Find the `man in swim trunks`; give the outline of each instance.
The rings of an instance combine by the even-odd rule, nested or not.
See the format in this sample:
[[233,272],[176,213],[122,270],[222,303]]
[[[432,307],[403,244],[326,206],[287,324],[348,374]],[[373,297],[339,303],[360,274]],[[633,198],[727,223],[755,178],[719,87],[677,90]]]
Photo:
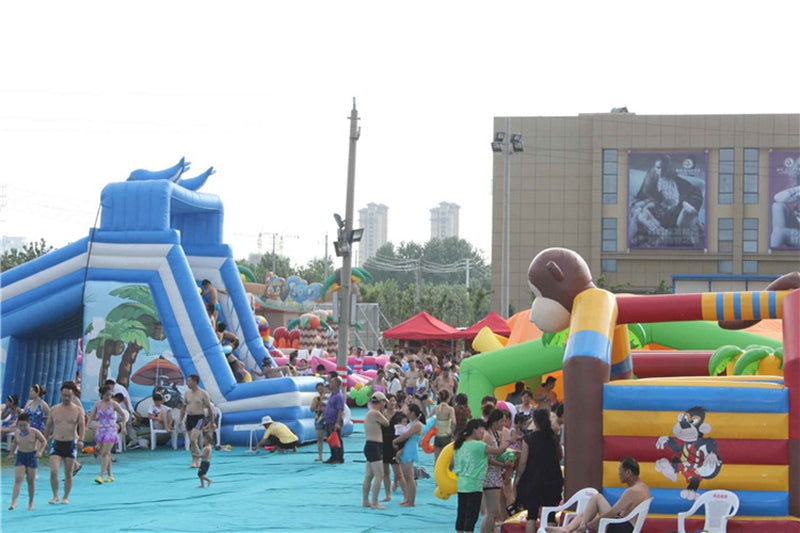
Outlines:
[[[545,531],[549,533],[556,532],[583,532],[587,527],[591,530],[597,530],[601,518],[617,518],[626,516],[639,504],[650,497],[650,491],[648,487],[639,477],[639,464],[633,457],[625,457],[620,463],[618,474],[620,481],[628,486],[615,505],[611,506],[602,493],[598,493],[593,496],[583,511],[579,513],[571,520],[566,528],[556,527],[547,527]],[[626,522],[619,524],[610,524],[606,530],[610,533],[629,533],[633,531],[635,524],[635,518],[634,523]]]
[[[364,419],[364,429],[366,440],[364,451],[367,462],[364,480],[362,486],[362,506],[374,509],[387,509],[378,503],[378,498],[383,478],[383,439],[381,426],[388,426],[389,422],[382,413],[387,403],[386,396],[381,392],[374,392],[369,405],[369,409]],[[372,484],[372,500],[370,504],[369,493]]]
[[[212,431],[215,429],[215,419],[213,410],[208,393],[199,388],[199,375],[192,374],[187,377],[187,384],[189,388],[184,395],[180,416],[182,421],[185,414],[185,427],[188,433],[190,442],[190,449],[192,456],[192,461],[189,468],[199,468],[200,464],[200,448],[198,442],[203,430]],[[206,415],[206,408],[208,411],[210,420],[207,426],[203,426]]]
[[52,408],[45,427],[44,435],[46,439],[53,437],[53,445],[50,452],[50,481],[53,497],[48,503],[53,504],[59,502],[59,471],[63,461],[64,467],[64,492],[60,502],[65,505],[69,503],[69,494],[71,490],[73,481],[73,465],[77,455],[76,444],[82,446],[85,420],[83,410],[72,402],[73,392],[69,384],[63,384],[60,391],[61,402]]
[[217,289],[209,280],[205,279],[201,282],[203,291],[202,295],[205,299],[207,303],[213,306],[213,311],[211,317],[212,325],[215,325],[219,319],[219,315],[221,311],[221,307],[219,303],[219,293],[227,294],[227,290]]

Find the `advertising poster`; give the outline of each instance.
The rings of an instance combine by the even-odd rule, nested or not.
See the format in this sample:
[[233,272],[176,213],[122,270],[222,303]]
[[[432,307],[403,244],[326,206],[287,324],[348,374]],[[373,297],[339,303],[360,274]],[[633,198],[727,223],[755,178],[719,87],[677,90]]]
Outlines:
[[800,151],[771,151],[769,159],[770,228],[770,248],[777,250],[800,250]]
[[703,249],[707,247],[705,198],[707,193],[707,180],[708,158],[705,152],[684,153],[629,153],[628,170],[629,199],[628,204],[628,249],[668,249],[672,248]]

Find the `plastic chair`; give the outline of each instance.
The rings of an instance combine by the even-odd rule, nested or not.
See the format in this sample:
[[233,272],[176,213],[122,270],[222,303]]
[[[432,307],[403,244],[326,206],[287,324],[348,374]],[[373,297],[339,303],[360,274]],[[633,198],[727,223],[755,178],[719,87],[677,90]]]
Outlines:
[[727,490],[711,490],[702,494],[699,498],[695,500],[691,508],[687,511],[678,513],[678,529],[679,533],[686,533],[685,526],[685,520],[690,516],[696,513],[701,506],[705,504],[705,521],[703,530],[712,533],[726,533],[728,519],[736,515],[739,507],[739,500],[736,494]]
[[[213,408],[215,419],[216,428],[215,429],[215,443],[217,446],[221,446],[221,432],[222,412],[218,407],[214,406]],[[189,432],[185,426],[185,419],[182,424],[184,436],[185,449],[188,450],[190,449]]]
[[117,447],[118,453],[123,453],[126,448],[126,428],[130,415],[123,407],[122,411],[124,415],[121,425],[121,429],[117,434]]
[[157,443],[157,434],[171,434],[171,442],[173,450],[177,449],[177,442],[180,411],[177,409],[171,409],[170,414],[173,420],[173,430],[171,432],[166,429],[157,427],[157,422],[149,418],[150,434],[150,450],[155,450]]
[[[582,512],[593,495],[599,493],[595,488],[587,487],[576,492],[571,498],[561,505],[552,507],[548,506],[543,506],[541,510],[540,522],[540,526],[536,533],[545,533],[547,524],[546,518],[552,513],[565,510],[576,504],[575,514]],[[562,526],[566,526],[574,515],[570,515],[563,521]]]
[[633,517],[638,517],[631,533],[640,533],[642,529],[651,504],[654,498],[652,497],[642,502],[631,511],[627,516],[619,518],[602,518],[599,522],[597,533],[606,533],[607,527],[611,524],[629,522]]

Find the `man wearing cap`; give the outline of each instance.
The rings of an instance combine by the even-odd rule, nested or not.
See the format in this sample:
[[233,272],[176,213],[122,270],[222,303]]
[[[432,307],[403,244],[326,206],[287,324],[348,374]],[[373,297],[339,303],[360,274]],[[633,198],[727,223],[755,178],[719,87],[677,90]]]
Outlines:
[[290,449],[296,453],[299,442],[298,438],[285,424],[278,422],[274,422],[270,416],[264,416],[261,421],[262,426],[266,429],[263,436],[252,450],[254,451],[258,449],[267,442],[281,453]]
[[[382,413],[387,401],[386,396],[381,392],[375,392],[370,400],[369,409],[364,418],[364,430],[366,440],[364,450],[367,462],[364,480],[362,486],[362,506],[374,509],[387,509],[378,503],[378,498],[383,478],[383,440],[381,426],[388,426],[389,422]],[[370,503],[370,486],[371,486],[372,498]]]

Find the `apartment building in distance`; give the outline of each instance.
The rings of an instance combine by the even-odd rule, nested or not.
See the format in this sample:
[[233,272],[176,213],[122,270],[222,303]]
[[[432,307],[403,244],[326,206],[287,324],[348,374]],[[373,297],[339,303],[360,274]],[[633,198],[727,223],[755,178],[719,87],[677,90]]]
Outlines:
[[359,210],[359,227],[363,228],[364,232],[359,245],[358,264],[361,265],[368,259],[374,256],[379,248],[387,243],[388,217],[388,207],[383,204],[378,204],[370,202],[367,206]]
[[431,228],[430,239],[444,239],[450,237],[459,237],[459,214],[460,206],[454,203],[440,202],[439,205],[430,209],[431,217]]

